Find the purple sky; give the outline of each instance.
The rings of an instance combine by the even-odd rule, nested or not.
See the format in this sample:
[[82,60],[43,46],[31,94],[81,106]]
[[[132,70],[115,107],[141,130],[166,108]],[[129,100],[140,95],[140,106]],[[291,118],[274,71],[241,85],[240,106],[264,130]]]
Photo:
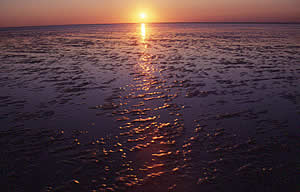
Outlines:
[[122,23],[140,22],[139,14],[144,11],[147,15],[146,22],[243,22],[300,22],[300,0],[147,0],[71,0],[1,0],[0,5],[0,27],[35,25],[51,25],[74,24]]

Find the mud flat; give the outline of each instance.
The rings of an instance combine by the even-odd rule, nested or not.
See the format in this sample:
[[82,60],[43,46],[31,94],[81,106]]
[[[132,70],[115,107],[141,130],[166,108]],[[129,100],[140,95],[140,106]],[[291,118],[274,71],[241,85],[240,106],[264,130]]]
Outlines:
[[152,24],[133,25],[89,25],[10,29],[0,29],[0,152],[0,186],[1,191],[163,191],[295,191],[299,182],[300,74],[300,25],[258,24]]

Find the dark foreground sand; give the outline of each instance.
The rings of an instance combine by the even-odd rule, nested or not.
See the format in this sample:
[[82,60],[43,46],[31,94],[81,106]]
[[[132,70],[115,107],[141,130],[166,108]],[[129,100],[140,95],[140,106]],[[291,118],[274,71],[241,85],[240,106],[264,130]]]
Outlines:
[[94,25],[7,29],[0,29],[0,153],[0,191],[135,191],[139,192],[166,191],[295,191],[299,182],[300,74],[300,25],[290,25],[170,24],[148,25]]

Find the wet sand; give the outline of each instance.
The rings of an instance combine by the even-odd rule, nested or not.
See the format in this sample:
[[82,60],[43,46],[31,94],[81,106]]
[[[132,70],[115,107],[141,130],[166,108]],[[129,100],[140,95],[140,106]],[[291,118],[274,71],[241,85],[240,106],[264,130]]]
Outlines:
[[257,24],[122,24],[118,25],[93,25],[34,27],[10,29],[0,29],[0,148],[1,152],[0,167],[0,191],[158,191],[296,191],[299,181],[300,75],[300,25]]

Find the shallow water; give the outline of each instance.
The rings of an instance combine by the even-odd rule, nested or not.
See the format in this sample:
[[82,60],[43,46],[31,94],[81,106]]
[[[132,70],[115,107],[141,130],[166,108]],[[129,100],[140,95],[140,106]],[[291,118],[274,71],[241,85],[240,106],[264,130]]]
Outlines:
[[0,130],[1,168],[0,183],[3,191],[186,191],[295,191],[299,180],[300,70],[300,25],[256,24],[188,24],[140,24],[59,26],[0,29]]

